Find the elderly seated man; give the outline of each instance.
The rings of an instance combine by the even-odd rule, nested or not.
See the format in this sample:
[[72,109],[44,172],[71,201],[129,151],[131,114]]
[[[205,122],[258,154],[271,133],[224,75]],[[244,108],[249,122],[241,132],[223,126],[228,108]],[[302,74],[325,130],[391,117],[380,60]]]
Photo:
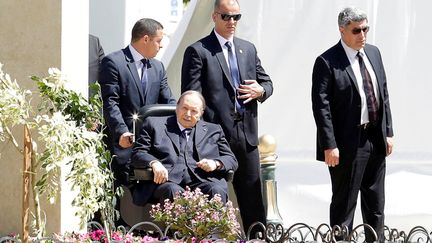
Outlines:
[[208,194],[212,197],[216,194],[220,194],[225,203],[228,198],[228,187],[224,176],[227,170],[236,170],[238,166],[237,160],[232,152],[220,126],[201,120],[205,107],[205,101],[202,95],[196,91],[187,91],[182,94],[177,103],[175,116],[155,117],[148,117],[144,122],[138,138],[132,152],[132,164],[151,167],[154,173],[154,180],[137,184],[133,191],[134,204],[143,205],[149,202],[162,202],[166,199],[173,199],[176,192],[181,191],[188,185],[191,189],[200,188],[202,192]]

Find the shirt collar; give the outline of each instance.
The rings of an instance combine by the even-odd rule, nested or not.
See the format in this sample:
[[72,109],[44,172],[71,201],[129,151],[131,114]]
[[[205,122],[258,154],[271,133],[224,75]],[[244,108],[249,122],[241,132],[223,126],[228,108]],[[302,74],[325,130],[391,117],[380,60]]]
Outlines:
[[184,127],[177,121],[178,126],[181,132],[185,129],[187,128]]
[[364,48],[362,48],[358,51],[350,47],[341,39],[341,43],[345,51],[345,52],[350,60],[356,59],[356,56],[359,51],[362,55],[363,56],[365,55],[364,50]]
[[221,47],[224,48],[226,48],[225,43],[228,41],[232,43],[233,45],[233,37],[234,39],[233,35],[231,38],[227,39],[226,39],[220,35],[214,30],[213,30],[219,42]]
[[139,62],[144,58],[130,43],[129,46],[128,46],[133,58],[134,62]]

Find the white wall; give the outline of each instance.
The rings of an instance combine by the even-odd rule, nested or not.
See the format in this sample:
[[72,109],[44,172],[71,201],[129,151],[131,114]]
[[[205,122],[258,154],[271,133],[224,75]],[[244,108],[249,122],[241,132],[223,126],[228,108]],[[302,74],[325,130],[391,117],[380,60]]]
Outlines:
[[[123,48],[129,44],[131,39],[131,30],[136,21],[142,18],[152,18],[160,22],[164,27],[165,37],[162,42],[168,44],[170,35],[174,32],[183,15],[183,0],[126,0],[122,1],[112,0],[93,0],[89,2],[90,6],[90,33],[99,37],[102,46],[106,54],[116,51]],[[162,49],[157,56],[159,58],[162,56],[165,49]]]

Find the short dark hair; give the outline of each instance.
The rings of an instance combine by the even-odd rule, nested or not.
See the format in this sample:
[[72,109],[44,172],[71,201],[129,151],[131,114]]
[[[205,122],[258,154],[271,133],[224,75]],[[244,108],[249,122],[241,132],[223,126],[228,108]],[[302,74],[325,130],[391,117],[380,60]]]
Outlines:
[[130,41],[135,42],[142,38],[143,36],[148,35],[149,37],[153,37],[156,36],[157,31],[163,29],[163,25],[159,22],[153,19],[149,18],[142,18],[136,22],[132,30],[132,37]]
[[[215,0],[214,6],[214,10],[218,10],[220,5],[221,0]],[[238,5],[240,6],[238,0],[234,0],[237,4]]]
[[200,92],[193,90],[190,90],[183,92],[179,98],[177,102],[177,106],[182,101],[185,96],[190,95],[194,95],[198,96],[198,97],[202,102],[202,110],[205,110],[206,106],[206,104],[205,100],[203,96]]

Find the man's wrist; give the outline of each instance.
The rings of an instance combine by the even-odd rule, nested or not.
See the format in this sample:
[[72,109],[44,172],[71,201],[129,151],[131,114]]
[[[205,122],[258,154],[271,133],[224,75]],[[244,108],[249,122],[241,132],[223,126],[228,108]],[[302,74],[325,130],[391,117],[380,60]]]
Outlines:
[[154,160],[149,162],[149,167],[153,168],[152,167],[152,165],[160,161],[157,160]]
[[215,160],[216,166],[216,170],[220,170],[223,169],[223,163],[217,160]]
[[257,99],[257,100],[261,102],[264,98],[265,94],[265,90],[264,87],[260,95]]

